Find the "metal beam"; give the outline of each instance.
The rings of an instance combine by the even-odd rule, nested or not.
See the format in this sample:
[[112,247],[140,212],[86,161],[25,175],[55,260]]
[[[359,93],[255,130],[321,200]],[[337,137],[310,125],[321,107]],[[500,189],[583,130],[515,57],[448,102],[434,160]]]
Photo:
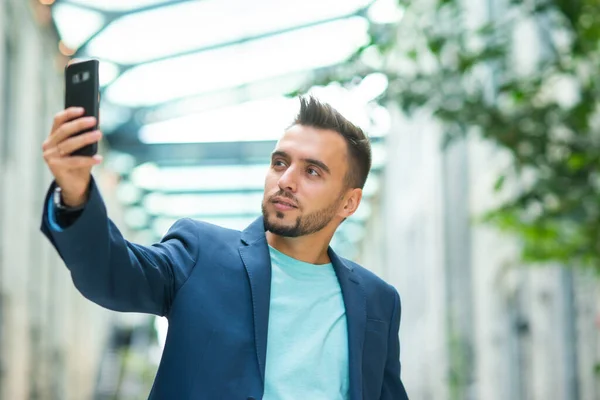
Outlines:
[[[147,195],[156,193],[164,195],[219,195],[256,194],[264,192],[264,188],[262,185],[254,188],[245,188],[241,189],[233,187],[231,188],[221,188],[217,189],[205,188],[176,188],[172,189],[162,188],[154,188],[150,190],[143,188],[137,188],[142,192],[139,203]],[[379,177],[383,170],[375,168],[371,170],[369,176],[373,177],[374,176]],[[372,195],[368,195],[364,194],[363,199],[368,200],[372,198]],[[130,183],[136,185],[127,177],[122,178]]]
[[[124,65],[112,60],[108,60],[118,65],[122,73],[143,64],[153,63],[163,61],[167,59],[175,58],[209,51],[253,41],[283,34],[306,28],[308,28],[357,16],[363,16],[368,8],[375,1],[373,1],[365,7],[354,12],[334,17],[318,20],[303,24],[281,29],[222,42],[207,46],[188,50],[146,60],[140,63]],[[139,9],[131,13],[112,13],[100,11],[106,16],[108,22],[97,32],[85,41],[75,53],[75,57],[79,56],[83,53],[90,42],[103,32],[106,27],[117,18],[131,14],[172,5],[171,3],[166,3]],[[191,0],[180,0],[175,4],[189,1]],[[71,5],[78,6],[78,5],[71,3]]]
[[[153,162],[160,166],[219,165],[243,165],[266,164],[270,163],[270,156],[278,141],[267,141],[200,143],[154,144],[145,144],[129,140],[120,142],[117,134],[107,135],[107,140],[111,148],[131,155],[135,158],[138,165],[148,162]],[[382,143],[384,138],[376,137],[371,139],[372,145]]]
[[[154,4],[126,11],[119,12],[117,11],[108,11],[94,6],[76,3],[68,0],[60,0],[60,3],[65,4],[85,10],[100,13],[104,18],[104,23],[102,27],[88,38],[86,40],[75,52],[73,57],[77,58],[82,56],[82,50],[93,40],[97,37],[111,24],[116,20],[120,18],[142,12],[182,3],[196,1],[198,0],[173,0],[163,3]],[[116,63],[120,68],[121,64]]]
[[257,40],[268,38],[295,31],[306,28],[314,27],[323,24],[349,18],[357,15],[357,13],[353,13],[337,17],[330,18],[292,27],[282,29],[278,30],[254,35],[215,44],[199,48],[192,49],[171,54],[147,60],[137,64],[121,65],[121,73],[124,73],[143,64],[155,63],[175,58],[198,54],[226,47],[238,45]]
[[[321,76],[329,76],[341,66],[335,65],[275,76],[247,83],[234,87],[208,92],[199,93],[164,102],[146,106],[131,108],[136,115],[140,115],[140,120],[146,123],[184,116],[189,114],[242,103],[248,101],[258,100],[275,96],[287,96],[289,91],[299,90],[296,86],[292,89],[278,87],[277,83],[285,83],[296,78],[300,85],[305,85],[309,82],[319,81]],[[174,108],[178,105],[195,101],[204,105],[179,114],[169,113],[165,116],[163,110],[170,108]],[[232,98],[234,101],[224,101]]]
[[108,136],[110,146],[121,152],[131,154],[136,160],[137,164],[152,162],[162,166],[209,165],[254,164],[269,163],[271,153],[275,147],[277,141],[251,142],[205,143],[163,144],[148,145],[139,143],[135,144],[130,143],[121,145],[117,142],[111,141],[112,136]]
[[[235,213],[213,214],[190,214],[185,217],[202,221],[220,219],[229,219],[233,220],[242,219],[253,219],[257,218],[261,215],[260,211],[255,213],[241,213],[237,214]],[[149,222],[147,226],[138,228],[130,228],[134,230],[145,230],[150,228],[154,220],[161,219],[178,219],[183,217],[175,217],[162,214],[156,215],[148,214]],[[362,227],[364,227],[366,220],[357,218],[352,216],[340,225],[340,230],[344,230],[343,226],[352,225],[356,225]]]
[[145,191],[149,194],[174,195],[236,195],[240,194],[243,195],[247,194],[249,195],[263,193],[265,188],[259,186],[258,188],[246,189],[237,189],[233,188],[229,189],[178,189],[171,190],[167,189],[154,189],[150,191]]
[[103,14],[106,18],[108,20],[112,21],[119,18],[130,15],[143,12],[183,3],[197,1],[199,0],[171,0],[160,3],[156,3],[124,11],[115,11],[102,9],[102,8],[87,4],[82,4],[74,2],[70,0],[60,0],[57,2],[80,8],[89,11],[97,12]]
[[[218,108],[236,105],[248,101],[259,100],[276,96],[290,96],[312,82],[322,82],[324,77],[330,76],[341,66],[336,65],[306,70],[289,74],[281,75],[247,83],[234,87],[208,92],[197,93],[147,106],[130,107],[113,103],[103,96],[101,101],[109,108],[123,108],[129,110],[130,114],[135,116],[135,124],[129,121],[113,129],[120,132],[136,130],[142,125],[195,114]],[[291,85],[287,82],[297,81],[297,84]],[[104,131],[110,134],[112,131]],[[190,103],[195,104],[190,107]]]

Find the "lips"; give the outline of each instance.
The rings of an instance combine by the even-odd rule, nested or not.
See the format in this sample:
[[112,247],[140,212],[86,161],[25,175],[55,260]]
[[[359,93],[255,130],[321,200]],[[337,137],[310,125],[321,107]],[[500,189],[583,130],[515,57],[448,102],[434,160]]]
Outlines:
[[298,208],[296,207],[298,206],[291,201],[280,197],[277,197],[273,199],[272,202],[276,204],[280,204],[286,206],[294,208]]

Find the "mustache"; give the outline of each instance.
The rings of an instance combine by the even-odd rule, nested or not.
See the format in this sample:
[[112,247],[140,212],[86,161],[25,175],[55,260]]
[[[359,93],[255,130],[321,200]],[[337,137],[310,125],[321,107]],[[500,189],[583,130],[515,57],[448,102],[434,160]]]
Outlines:
[[291,193],[281,190],[274,194],[269,197],[269,201],[273,201],[271,200],[276,197],[280,197],[288,199],[292,201],[300,207],[300,203],[299,202]]

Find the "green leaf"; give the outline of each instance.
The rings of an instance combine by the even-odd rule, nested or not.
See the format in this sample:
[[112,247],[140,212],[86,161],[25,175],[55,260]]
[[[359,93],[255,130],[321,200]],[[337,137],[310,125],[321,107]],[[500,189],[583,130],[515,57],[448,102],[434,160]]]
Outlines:
[[[389,31],[371,32],[371,42],[379,49],[390,49],[383,55],[403,53],[417,69],[413,72],[388,63],[388,89],[379,101],[383,104],[391,103],[410,115],[424,109],[443,125],[442,141],[444,150],[455,140],[464,138],[466,132],[476,132],[479,137],[510,155],[512,163],[507,170],[511,173],[494,177],[493,194],[498,195],[506,186],[507,175],[518,182],[527,173],[527,189],[478,219],[514,236],[522,245],[522,259],[531,264],[550,262],[591,267],[600,275],[600,191],[597,175],[600,170],[600,133],[595,118],[600,102],[600,75],[593,72],[600,70],[600,23],[600,8],[597,0],[543,0],[532,6],[523,0],[511,0],[519,12],[508,14],[499,22],[486,24],[473,31],[458,22],[465,18],[457,0],[438,0],[429,8],[414,7],[414,2],[397,0],[406,7],[408,30],[416,20],[410,39],[399,33],[397,25]],[[554,31],[564,32],[571,42],[554,49],[552,40],[547,43],[548,51],[533,71],[525,75],[515,65],[511,27],[523,17],[535,20],[540,12],[552,13],[552,18],[547,19],[543,34],[548,36]],[[360,57],[353,57],[345,64],[334,69],[333,75],[307,82],[303,92],[316,83],[324,84],[326,80],[346,82],[353,76],[363,76],[374,71],[367,70]],[[560,106],[555,99],[560,88],[554,85],[557,76],[568,76],[577,86],[577,96],[568,107]],[[431,52],[438,62],[433,65],[420,65],[421,51]],[[484,42],[484,46],[478,49],[467,45]],[[430,21],[441,22],[431,27]],[[600,363],[595,370],[600,376]]]
[[498,177],[494,185],[494,191],[497,192],[501,190],[504,184],[505,180],[505,175],[502,175]]
[[585,156],[581,154],[573,154],[572,156],[568,158],[567,165],[570,170],[575,171],[579,170],[587,164],[586,161]]
[[477,34],[485,35],[489,35],[495,32],[495,24],[492,22],[488,22],[490,23],[487,23],[478,28],[476,31]]
[[446,41],[446,39],[441,37],[433,37],[435,38],[430,38],[428,41],[428,47],[432,53],[439,57],[441,50],[443,47]]
[[456,0],[438,0],[437,6],[436,7],[438,10],[444,7],[445,6],[451,5],[455,5],[456,4]]

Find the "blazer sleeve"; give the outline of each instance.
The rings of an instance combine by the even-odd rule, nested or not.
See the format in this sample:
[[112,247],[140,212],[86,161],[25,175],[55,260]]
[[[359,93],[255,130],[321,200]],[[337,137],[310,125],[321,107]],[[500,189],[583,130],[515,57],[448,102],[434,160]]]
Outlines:
[[41,230],[55,248],[69,270],[75,286],[88,299],[104,307],[115,311],[148,313],[163,316],[167,315],[177,292],[190,275],[196,263],[199,245],[197,227],[191,219],[181,219],[174,224],[159,243],[147,247],[126,241],[120,231],[108,217],[105,205],[94,180],[92,179],[88,201],[83,211],[74,222],[67,227],[62,226],[55,219],[55,212],[51,196],[56,183],[52,184],[47,194],[42,219]]
[[390,327],[388,338],[388,354],[384,374],[383,386],[380,400],[408,400],[408,396],[401,378],[400,351],[399,334],[399,330],[401,315],[401,307],[400,298],[396,289],[392,288],[394,295],[394,305]]

